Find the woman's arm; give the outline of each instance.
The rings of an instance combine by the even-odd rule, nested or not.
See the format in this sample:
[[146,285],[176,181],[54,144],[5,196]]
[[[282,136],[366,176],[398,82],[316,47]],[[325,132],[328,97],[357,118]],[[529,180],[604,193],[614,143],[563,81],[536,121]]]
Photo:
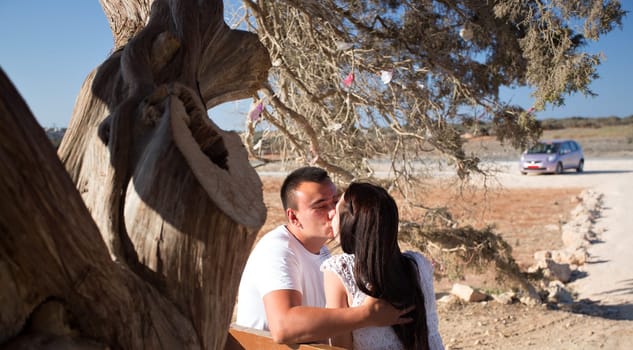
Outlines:
[[[345,308],[349,307],[348,297],[347,292],[340,279],[334,272],[327,270],[324,273],[324,286],[326,301],[326,308]],[[350,332],[329,338],[331,345],[342,347],[348,349],[353,349],[353,340],[352,333]]]

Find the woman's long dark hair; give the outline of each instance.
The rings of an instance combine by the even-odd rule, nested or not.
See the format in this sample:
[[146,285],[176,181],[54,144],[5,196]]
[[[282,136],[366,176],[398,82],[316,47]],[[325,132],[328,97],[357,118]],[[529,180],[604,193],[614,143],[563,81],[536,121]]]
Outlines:
[[370,296],[385,300],[399,308],[415,305],[415,309],[405,316],[410,317],[415,321],[407,324],[392,326],[405,349],[429,349],[424,296],[420,286],[418,268],[414,260],[402,254],[397,241],[399,218],[397,206],[393,198],[381,187],[368,183],[352,183],[344,193],[344,204],[340,209],[340,235],[341,247],[344,252],[355,255],[355,281],[361,291]]

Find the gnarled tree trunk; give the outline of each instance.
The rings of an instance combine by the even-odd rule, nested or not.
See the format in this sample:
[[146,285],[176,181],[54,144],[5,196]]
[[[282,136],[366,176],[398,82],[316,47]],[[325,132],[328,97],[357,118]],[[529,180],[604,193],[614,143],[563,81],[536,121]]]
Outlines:
[[0,178],[0,297],[0,343],[9,348],[22,344],[39,345],[54,343],[61,347],[78,344],[98,346],[94,342],[75,340],[76,330],[68,327],[68,323],[77,324],[82,335],[118,348],[200,348],[200,340],[190,320],[183,315],[175,304],[125,266],[111,260],[97,227],[45,134],[7,77],[0,71]]
[[[82,335],[117,348],[151,349],[196,348],[218,349],[224,347],[242,268],[257,232],[264,223],[265,213],[259,178],[248,162],[247,154],[237,134],[220,130],[207,116],[207,109],[220,103],[250,96],[265,81],[270,63],[267,52],[254,34],[230,29],[224,22],[222,1],[164,0],[101,0],[115,37],[115,50],[107,60],[88,76],[80,92],[71,121],[58,153],[83,202],[75,189],[50,184],[55,194],[30,194],[27,209],[38,216],[41,210],[51,210],[50,221],[30,223],[24,213],[17,220],[22,227],[16,231],[15,224],[2,213],[3,248],[2,280],[11,281],[14,292],[4,292],[16,306],[10,317],[14,322],[3,322],[1,343],[17,334],[35,309],[65,310],[78,319],[78,330]],[[28,249],[44,258],[27,262]],[[55,163],[57,159],[49,154],[37,161]],[[67,174],[57,168],[55,175],[63,183]],[[19,174],[6,183],[7,188],[18,182]],[[29,267],[27,278],[21,278],[19,270]],[[11,202],[20,197],[20,191],[10,193]],[[34,284],[34,295],[21,295]],[[28,188],[35,179],[27,179],[20,183]],[[39,139],[34,141],[38,147],[46,148]],[[37,168],[37,162],[28,167]]]

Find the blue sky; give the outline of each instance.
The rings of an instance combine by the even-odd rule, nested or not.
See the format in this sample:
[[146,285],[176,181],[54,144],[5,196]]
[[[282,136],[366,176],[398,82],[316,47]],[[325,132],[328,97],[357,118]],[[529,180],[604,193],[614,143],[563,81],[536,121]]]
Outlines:
[[[109,56],[113,41],[107,21],[98,0],[0,0],[0,66],[9,77],[25,99],[40,124],[45,127],[67,127],[77,95],[87,74]],[[623,117],[633,115],[633,62],[633,14],[629,14],[624,20],[622,29],[617,29],[587,48],[592,53],[603,52],[606,58],[598,69],[601,78],[592,83],[591,89],[600,96],[592,98],[578,94],[567,98],[565,106],[538,112],[538,119],[575,116],[590,117],[618,116]],[[239,129],[243,127],[248,104],[228,103],[210,112],[212,119],[224,129]],[[533,104],[529,95],[530,89],[504,89],[502,96],[527,109]],[[631,1],[624,1],[623,5],[626,11],[633,11]]]

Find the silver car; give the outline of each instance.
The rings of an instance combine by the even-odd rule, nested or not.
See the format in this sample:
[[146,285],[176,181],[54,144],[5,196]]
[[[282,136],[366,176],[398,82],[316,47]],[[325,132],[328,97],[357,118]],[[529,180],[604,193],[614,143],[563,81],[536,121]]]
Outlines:
[[520,161],[520,170],[523,175],[530,173],[553,173],[558,174],[562,173],[567,169],[573,169],[578,172],[582,172],[584,167],[584,157],[582,148],[575,140],[541,140],[522,154]]

